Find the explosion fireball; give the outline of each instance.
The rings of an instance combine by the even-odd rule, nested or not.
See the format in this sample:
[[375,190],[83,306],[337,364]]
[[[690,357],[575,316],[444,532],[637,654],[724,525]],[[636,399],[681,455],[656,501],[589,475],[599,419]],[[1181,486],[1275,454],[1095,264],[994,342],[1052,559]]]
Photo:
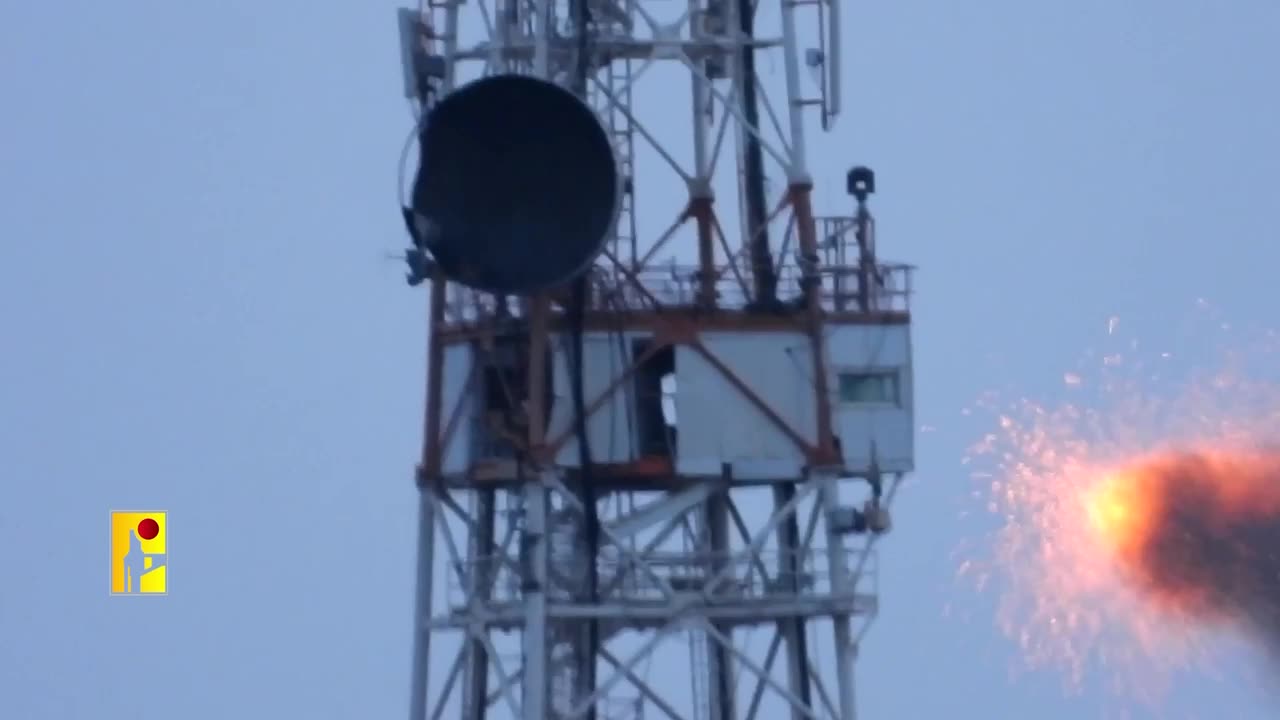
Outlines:
[[[1280,441],[1280,385],[1264,377],[1276,368],[1274,332],[1248,344],[1228,325],[1215,321],[1209,334],[1203,328],[1208,306],[1201,304],[1201,327],[1193,340],[1146,358],[1136,341],[1122,341],[1115,318],[1108,325],[1109,340],[1124,349],[1104,354],[1094,370],[1065,374],[1065,402],[1044,405],[1023,399],[1005,403],[990,393],[978,408],[993,415],[999,430],[986,435],[967,460],[982,488],[975,495],[999,522],[988,552],[967,557],[960,571],[999,594],[998,620],[1003,630],[1019,644],[1030,667],[1053,666],[1064,671],[1072,688],[1094,673],[1106,678],[1117,692],[1154,699],[1178,670],[1214,671],[1210,653],[1224,637],[1243,639],[1280,661],[1280,450],[1268,444]],[[1209,351],[1212,362],[1182,356]]]

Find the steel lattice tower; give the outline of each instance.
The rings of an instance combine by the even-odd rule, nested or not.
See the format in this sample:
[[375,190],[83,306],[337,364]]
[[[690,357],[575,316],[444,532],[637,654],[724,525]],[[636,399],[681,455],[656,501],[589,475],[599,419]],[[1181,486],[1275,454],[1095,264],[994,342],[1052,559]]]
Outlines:
[[[874,541],[889,528],[887,505],[914,462],[909,266],[879,261],[868,203],[875,176],[857,167],[847,177],[849,212],[815,218],[806,159],[806,126],[827,128],[840,111],[840,0],[443,0],[400,12],[407,90],[418,115],[472,79],[496,73],[532,75],[570,87],[577,69],[586,86],[575,88],[609,135],[624,182],[618,222],[589,273],[574,349],[568,295],[555,291],[511,298],[476,291],[427,266],[430,296],[425,438],[416,478],[421,500],[410,718],[465,717],[715,720],[854,717],[854,665],[859,640],[877,611]],[[781,60],[785,80],[775,89],[758,80],[754,65],[770,55]],[[674,188],[681,197],[669,208],[646,204]],[[674,124],[683,136],[666,140],[660,127]],[[765,176],[782,181],[771,194]]]

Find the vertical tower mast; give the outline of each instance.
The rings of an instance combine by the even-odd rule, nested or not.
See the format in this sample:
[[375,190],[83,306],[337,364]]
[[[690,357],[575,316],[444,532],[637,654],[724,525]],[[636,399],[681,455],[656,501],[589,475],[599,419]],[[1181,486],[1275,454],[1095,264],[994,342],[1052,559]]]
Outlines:
[[[875,253],[871,171],[856,167],[846,179],[852,213],[814,217],[804,131],[810,113],[825,129],[838,112],[839,0],[430,0],[400,15],[407,95],[414,105],[421,156],[406,221],[415,245],[408,255],[411,284],[429,283],[430,307],[425,436],[417,477],[421,503],[410,720],[451,718],[732,720],[757,717],[854,718],[853,666],[858,641],[877,611],[874,539],[889,529],[888,506],[898,482],[914,465],[909,266],[882,262]],[[771,55],[782,59],[782,87],[770,87],[755,74],[756,60]],[[805,96],[799,47],[803,27],[817,46],[805,53],[816,96]],[[786,181],[770,199],[767,175]]]

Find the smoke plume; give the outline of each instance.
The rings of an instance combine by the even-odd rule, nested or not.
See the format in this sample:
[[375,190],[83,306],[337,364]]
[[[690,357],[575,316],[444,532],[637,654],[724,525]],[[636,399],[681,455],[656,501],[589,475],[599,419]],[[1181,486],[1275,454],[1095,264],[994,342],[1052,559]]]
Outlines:
[[1165,608],[1205,623],[1233,625],[1276,660],[1280,662],[1280,451],[1233,453],[1212,451],[1167,454],[1149,458],[1109,477],[1093,500],[1095,520],[1119,558],[1126,577],[1139,591]]

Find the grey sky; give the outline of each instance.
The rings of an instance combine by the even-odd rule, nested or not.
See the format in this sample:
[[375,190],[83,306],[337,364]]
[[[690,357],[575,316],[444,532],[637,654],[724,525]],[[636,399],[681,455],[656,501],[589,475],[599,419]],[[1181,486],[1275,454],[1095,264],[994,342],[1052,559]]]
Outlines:
[[[404,288],[399,267],[380,258],[404,242],[394,194],[397,153],[406,131],[392,2],[298,3],[228,0],[218,3],[7,2],[0,12],[0,424],[0,545],[6,553],[0,596],[0,716],[17,720],[400,717],[407,699],[415,501],[410,476],[421,433],[425,296]],[[1013,649],[982,614],[966,624],[943,618],[956,542],[976,529],[957,519],[970,487],[958,459],[983,429],[958,414],[980,390],[1008,381],[1049,393],[1112,313],[1156,334],[1166,331],[1196,296],[1209,297],[1241,322],[1270,324],[1274,316],[1276,166],[1280,158],[1280,4],[1267,0],[930,3],[848,3],[846,116],[839,136],[813,141],[814,177],[837,184],[851,161],[877,168],[881,254],[919,264],[915,341],[919,421],[938,430],[919,437],[919,471],[896,509],[896,531],[882,548],[882,614],[859,660],[860,705],[866,718],[1077,718],[1098,716],[1099,694],[1064,701],[1055,676],[1007,681]],[[163,599],[107,597],[107,509],[127,506],[170,510],[171,595]],[[1238,683],[1205,680],[1177,687],[1170,717],[1275,717]]]

